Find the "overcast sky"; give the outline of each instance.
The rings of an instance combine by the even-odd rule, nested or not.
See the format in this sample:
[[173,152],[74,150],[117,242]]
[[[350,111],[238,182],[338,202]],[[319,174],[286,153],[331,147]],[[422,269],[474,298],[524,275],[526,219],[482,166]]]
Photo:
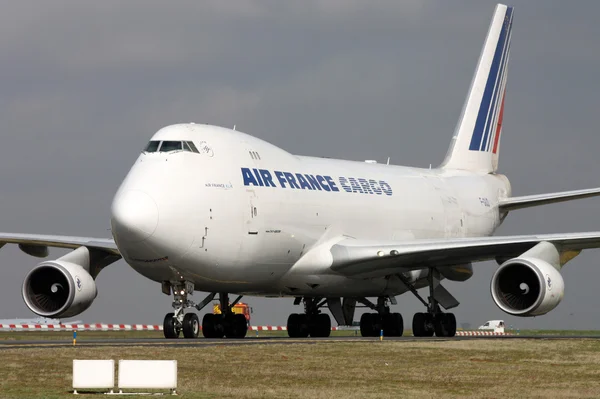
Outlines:
[[[494,1],[401,0],[379,1],[340,0],[322,1],[211,1],[167,2],[142,0],[122,2],[38,1],[4,2],[0,16],[0,127],[0,231],[109,237],[109,207],[116,189],[150,136],[162,126],[179,122],[203,122],[237,128],[295,153],[357,160],[390,158],[396,164],[426,167],[439,164],[446,153],[494,8]],[[600,186],[599,128],[600,2],[572,1],[516,1],[500,165],[500,171],[511,179],[514,196]],[[502,319],[521,328],[600,328],[598,286],[600,279],[600,251],[586,251],[563,269],[567,292],[562,303],[548,315],[530,319],[508,317],[493,304],[488,287],[496,265],[490,262],[475,264],[475,276],[466,283],[444,283],[462,303],[456,311],[458,321],[478,325],[489,319]],[[161,293],[159,284],[146,280],[121,260],[104,270],[97,279],[99,298],[78,318],[91,322],[161,323],[172,301]],[[600,198],[516,211],[508,217],[498,234],[520,234],[600,230]],[[34,317],[22,301],[20,290],[25,274],[40,261],[21,253],[14,245],[0,250],[0,318]],[[254,309],[254,324],[284,324],[289,313],[302,310],[289,299],[244,298]],[[424,309],[410,293],[399,298],[394,310],[402,312],[409,327],[413,313]],[[51,258],[59,257],[65,251],[51,250]]]

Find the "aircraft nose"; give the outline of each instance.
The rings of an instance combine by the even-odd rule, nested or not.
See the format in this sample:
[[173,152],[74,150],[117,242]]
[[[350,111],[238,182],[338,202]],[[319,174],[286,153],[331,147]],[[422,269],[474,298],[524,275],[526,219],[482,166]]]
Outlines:
[[112,215],[111,219],[112,231],[119,241],[140,242],[145,240],[152,236],[157,227],[159,215],[157,205],[153,198],[143,191],[137,190],[127,190],[117,195],[113,201],[111,211]]

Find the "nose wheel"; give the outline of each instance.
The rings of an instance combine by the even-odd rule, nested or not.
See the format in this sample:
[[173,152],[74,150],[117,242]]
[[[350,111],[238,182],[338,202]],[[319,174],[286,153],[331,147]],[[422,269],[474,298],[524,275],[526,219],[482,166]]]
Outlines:
[[184,315],[183,324],[182,330],[185,338],[198,338],[200,330],[200,325],[198,316],[194,313],[189,313]]
[[165,338],[170,339],[175,339],[179,337],[181,330],[180,326],[176,322],[174,313],[168,313],[165,317],[163,323],[163,331]]
[[198,338],[201,328],[198,316],[194,313],[190,313],[184,314],[184,310],[194,308],[199,311],[212,301],[216,293],[209,294],[201,303],[197,304],[188,299],[188,295],[192,295],[194,290],[194,285],[189,282],[185,281],[176,283],[166,282],[162,282],[163,293],[168,294],[173,294],[174,298],[172,305],[174,312],[166,314],[163,323],[163,329],[164,337],[168,339],[178,339],[183,332],[183,337],[190,339]]

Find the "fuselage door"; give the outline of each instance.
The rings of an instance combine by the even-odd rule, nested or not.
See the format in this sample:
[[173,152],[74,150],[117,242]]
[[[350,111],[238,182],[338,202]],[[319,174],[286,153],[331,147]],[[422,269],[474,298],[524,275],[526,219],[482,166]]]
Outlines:
[[246,189],[249,200],[248,207],[246,213],[246,220],[247,230],[249,235],[259,235],[259,220],[258,198],[254,189]]

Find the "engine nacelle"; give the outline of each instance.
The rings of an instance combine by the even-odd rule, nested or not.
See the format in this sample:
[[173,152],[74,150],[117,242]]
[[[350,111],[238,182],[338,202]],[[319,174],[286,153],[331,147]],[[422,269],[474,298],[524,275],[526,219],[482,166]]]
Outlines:
[[559,271],[549,263],[538,258],[521,256],[504,262],[496,271],[491,282],[491,292],[493,300],[500,309],[509,314],[522,317],[543,315],[552,310],[560,303],[564,295],[564,281]]
[[91,275],[83,268],[77,264],[60,260],[43,262],[30,271],[25,278],[22,289],[23,299],[30,310],[43,317],[70,317],[75,316],[83,312],[91,305],[97,294],[95,282]]

